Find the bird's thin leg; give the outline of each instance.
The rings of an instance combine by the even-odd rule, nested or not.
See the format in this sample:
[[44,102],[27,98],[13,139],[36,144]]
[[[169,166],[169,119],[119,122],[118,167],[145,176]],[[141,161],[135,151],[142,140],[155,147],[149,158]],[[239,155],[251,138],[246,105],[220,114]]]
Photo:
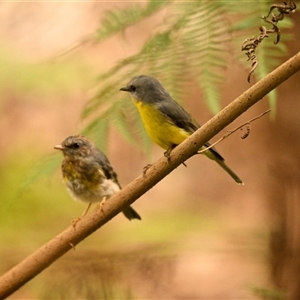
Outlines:
[[103,198],[99,204],[97,205],[101,210],[103,213],[103,208],[105,201],[106,203],[107,198],[105,197],[103,197]]
[[[170,163],[170,155],[172,151],[176,146],[177,145],[173,145],[171,146],[167,149],[168,150],[164,152],[164,156],[167,158],[169,163]],[[186,162],[181,163],[186,167],[188,166],[184,163]]]
[[171,146],[167,149],[168,150],[164,152],[164,156],[167,158],[169,163],[170,163],[170,155],[172,151],[176,146],[177,145],[173,145]]
[[89,210],[92,204],[93,203],[89,203],[87,207],[83,213],[81,217],[81,218],[85,216]]
[[84,211],[82,215],[79,217],[78,217],[72,221],[72,224],[75,229],[77,223],[86,215],[89,210],[91,205],[93,204],[91,203],[89,203],[87,207]]

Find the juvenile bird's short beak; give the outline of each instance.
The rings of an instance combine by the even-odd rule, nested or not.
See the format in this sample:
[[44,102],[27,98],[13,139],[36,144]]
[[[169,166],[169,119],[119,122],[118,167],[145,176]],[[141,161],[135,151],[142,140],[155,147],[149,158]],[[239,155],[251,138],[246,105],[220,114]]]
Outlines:
[[66,148],[61,145],[56,145],[55,147],[54,145],[54,149],[60,150],[64,150]]
[[122,91],[129,92],[129,88],[125,87],[124,87],[120,89]]

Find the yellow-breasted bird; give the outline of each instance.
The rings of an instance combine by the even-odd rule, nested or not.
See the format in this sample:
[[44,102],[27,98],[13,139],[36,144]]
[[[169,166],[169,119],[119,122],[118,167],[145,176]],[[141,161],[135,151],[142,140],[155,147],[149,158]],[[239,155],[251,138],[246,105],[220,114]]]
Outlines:
[[[61,144],[54,147],[54,148],[63,152],[64,158],[61,168],[64,181],[69,192],[74,199],[88,203],[88,206],[82,216],[86,214],[92,203],[99,202],[103,202],[119,191],[121,187],[118,181],[116,172],[115,172],[106,156],[89,140],[85,137],[80,135],[68,136]],[[123,210],[124,215],[130,220],[135,219],[141,219],[138,213],[130,206]]]
[[[166,150],[166,156],[178,145],[182,142],[200,127],[200,126],[189,113],[184,110],[168,93],[157,79],[153,77],[145,75],[141,75],[131,79],[127,85],[119,90],[129,92],[133,101],[139,112],[145,128],[150,138],[159,146]],[[218,163],[238,184],[243,184],[243,182],[225,163],[223,157],[219,154],[215,148],[211,148],[203,152],[204,155]],[[209,146],[211,144],[207,143],[201,148],[203,149]]]

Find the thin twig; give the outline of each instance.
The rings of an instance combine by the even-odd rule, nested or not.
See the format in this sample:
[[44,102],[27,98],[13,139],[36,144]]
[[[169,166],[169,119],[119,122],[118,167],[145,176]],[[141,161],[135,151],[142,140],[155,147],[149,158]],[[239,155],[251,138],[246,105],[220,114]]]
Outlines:
[[223,137],[222,137],[218,140],[209,146],[204,149],[198,151],[197,154],[200,154],[215,146],[215,145],[219,143],[235,132],[240,129],[243,129],[243,127],[247,126],[247,132],[240,138],[244,139],[249,136],[250,132],[250,124],[254,121],[260,118],[271,111],[271,109],[268,109],[268,110],[264,112],[250,120],[240,125],[234,129],[226,132]]

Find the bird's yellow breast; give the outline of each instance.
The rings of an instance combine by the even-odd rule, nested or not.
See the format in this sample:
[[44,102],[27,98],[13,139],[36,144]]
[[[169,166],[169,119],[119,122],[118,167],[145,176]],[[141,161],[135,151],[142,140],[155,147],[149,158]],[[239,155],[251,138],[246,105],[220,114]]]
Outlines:
[[190,134],[190,133],[178,127],[167,118],[156,108],[155,104],[146,104],[140,101],[133,101],[139,112],[145,128],[150,138],[158,145],[164,149],[168,150],[167,149],[172,146],[177,145],[184,141]]

